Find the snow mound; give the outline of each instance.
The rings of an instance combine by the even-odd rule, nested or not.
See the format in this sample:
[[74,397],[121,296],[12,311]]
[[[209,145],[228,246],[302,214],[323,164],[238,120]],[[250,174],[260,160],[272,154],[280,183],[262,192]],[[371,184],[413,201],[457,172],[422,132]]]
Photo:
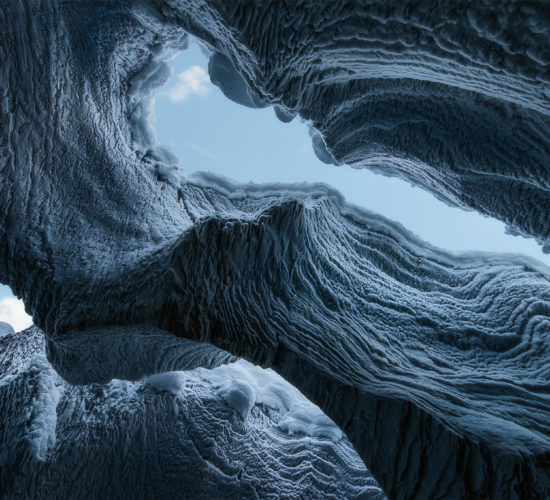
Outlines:
[[219,390],[217,394],[223,398],[231,408],[235,409],[240,415],[243,420],[245,421],[251,409],[255,404],[256,400],[256,393],[252,386],[244,381],[240,380],[233,380],[224,388]]
[[244,421],[254,404],[262,404],[281,412],[282,416],[278,424],[280,429],[291,435],[298,434],[303,434],[314,437],[321,437],[336,441],[342,438],[342,431],[315,405],[305,398],[299,390],[292,386],[271,369],[263,369],[244,360],[240,360],[234,363],[221,366],[211,370],[200,369],[201,377],[217,388],[217,393],[225,399],[229,406],[237,410]]
[[167,372],[154,375],[145,379],[148,384],[159,390],[169,392],[175,395],[177,395],[182,392],[185,385],[186,379],[184,372],[176,371]]
[[4,322],[0,322],[0,337],[6,336],[7,335],[14,334],[15,332],[14,328],[8,323]]

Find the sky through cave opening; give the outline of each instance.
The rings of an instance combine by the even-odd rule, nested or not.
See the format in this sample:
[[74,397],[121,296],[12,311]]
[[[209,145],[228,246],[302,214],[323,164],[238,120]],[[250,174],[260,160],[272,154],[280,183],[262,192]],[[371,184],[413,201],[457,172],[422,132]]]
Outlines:
[[211,83],[208,74],[208,60],[197,43],[193,43],[173,59],[174,73],[170,81],[160,90],[155,99],[156,126],[159,142],[167,145],[176,152],[186,176],[199,171],[212,172],[239,182],[268,183],[325,183],[339,190],[348,202],[367,208],[399,223],[433,245],[451,251],[482,251],[520,253],[550,265],[550,256],[545,256],[534,240],[506,234],[504,223],[474,212],[448,206],[429,193],[400,179],[387,177],[362,169],[324,164],[314,154],[307,125],[296,118],[291,123],[283,123],[276,118],[273,107],[252,109],[233,102],[223,95],[220,89]]
[[[156,127],[159,143],[168,145],[176,154],[186,175],[201,171],[214,173],[244,183],[325,183],[340,191],[348,202],[371,210],[397,222],[431,244],[450,251],[482,251],[520,253],[536,259],[550,267],[550,255],[544,255],[535,240],[506,234],[504,223],[474,212],[448,206],[429,193],[400,179],[376,174],[366,169],[356,169],[346,165],[342,166],[328,165],[320,161],[314,153],[307,125],[297,117],[289,123],[283,123],[276,117],[273,107],[253,109],[231,101],[210,80],[208,73],[208,59],[197,43],[192,43],[187,50],[182,51],[172,61],[174,72],[172,78],[155,96]],[[32,319],[25,311],[22,302],[14,297],[10,287],[0,284],[0,322],[8,322],[18,331],[30,326]]]

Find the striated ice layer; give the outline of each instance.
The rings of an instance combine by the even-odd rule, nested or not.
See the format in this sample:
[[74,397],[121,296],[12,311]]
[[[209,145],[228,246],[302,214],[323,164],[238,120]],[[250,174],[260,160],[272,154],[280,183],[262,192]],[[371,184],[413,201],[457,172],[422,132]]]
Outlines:
[[[283,119],[298,113],[311,123],[315,152],[327,162],[344,162],[407,178],[444,199],[503,219],[513,231],[532,236],[547,247],[550,226],[548,188],[548,12],[535,4],[427,4],[330,2],[274,3],[142,1],[66,2],[13,0],[0,9],[0,115],[0,279],[23,298],[36,324],[46,332],[46,355],[65,383],[46,366],[42,350],[4,360],[2,409],[3,479],[19,489],[24,474],[47,478],[50,486],[94,455],[103,479],[95,482],[83,472],[70,487],[117,488],[124,471],[140,489],[145,474],[161,477],[157,470],[176,470],[159,488],[181,486],[179,464],[205,464],[213,475],[239,476],[202,453],[216,448],[209,440],[187,463],[172,455],[177,418],[174,407],[182,376],[104,385],[110,378],[136,380],[163,372],[221,365],[239,356],[282,374],[341,428],[386,493],[393,498],[542,497],[550,495],[550,271],[540,263],[522,256],[440,252],[385,218],[350,206],[328,186],[236,185],[210,175],[187,177],[171,151],[155,142],[150,98],[170,72],[165,60],[186,45],[189,32],[212,51],[211,74],[228,96],[250,106],[276,104]],[[208,383],[207,397],[215,400],[212,419],[199,411],[203,425],[215,425],[219,408],[236,418],[234,424],[258,417],[263,394],[243,377],[230,385]],[[303,439],[305,430],[335,448],[311,413],[281,401],[276,428],[278,439]],[[235,428],[224,427],[227,450],[257,469],[271,444],[258,440],[245,452],[234,443]],[[309,477],[286,448],[267,467],[274,478],[289,473],[294,485]],[[71,456],[54,467],[47,459],[59,442]],[[131,470],[121,458],[134,451],[137,439],[151,455],[133,457]],[[34,341],[26,336],[12,346],[23,353]],[[165,452],[177,462],[159,465],[156,458]],[[106,427],[112,441],[96,439]],[[188,393],[203,394],[198,381]],[[236,486],[226,496],[239,496],[243,490]],[[12,370],[14,359],[30,362]]]
[[[254,403],[245,418],[241,419],[216,392],[209,378],[222,375],[205,370],[156,375],[157,383],[149,379],[133,382],[114,380],[105,384],[71,386],[58,377],[45,359],[42,332],[35,327],[0,339],[0,498],[221,498],[345,498],[384,499],[384,495],[346,439],[331,440],[324,437],[310,437],[305,433],[290,435],[279,430],[285,413],[270,401]],[[315,413],[315,407],[275,374],[263,374],[280,390],[273,397],[293,397],[311,413]],[[253,384],[262,370],[241,363],[237,371],[247,374]],[[177,389],[165,380],[177,379]],[[224,371],[225,378],[232,369],[230,364]]]
[[180,2],[167,2],[174,8],[161,10],[183,21],[190,32],[206,40],[214,54],[209,64],[212,80],[233,100],[245,104],[234,89],[236,77],[219,78],[217,70],[219,57],[239,68],[249,88],[257,93],[256,101],[269,101],[311,122],[320,134],[313,137],[315,150],[321,161],[343,163],[403,178],[429,191],[450,204],[471,208],[504,221],[512,232],[534,237],[550,253],[550,175],[549,171],[550,99],[550,12],[543,3],[503,2],[409,2],[380,0],[371,2],[265,2],[251,6],[247,1],[228,2],[212,0],[183,7]]

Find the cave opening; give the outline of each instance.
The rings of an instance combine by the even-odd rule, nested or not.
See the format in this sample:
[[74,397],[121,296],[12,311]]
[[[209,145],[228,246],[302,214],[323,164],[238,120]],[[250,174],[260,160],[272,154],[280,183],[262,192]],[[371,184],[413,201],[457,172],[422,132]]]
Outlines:
[[13,331],[17,332],[25,329],[32,325],[32,317],[27,314],[23,301],[15,297],[10,287],[0,283],[0,336],[10,333]]
[[476,212],[450,206],[426,191],[399,178],[380,175],[365,168],[354,168],[348,165],[338,166],[324,163],[315,155],[307,124],[297,116],[289,124],[278,120],[273,107],[261,108],[249,108],[228,99],[217,86],[211,82],[208,73],[208,57],[196,41],[172,60],[174,70],[171,79],[160,89],[155,97],[156,128],[159,142],[170,147],[177,155],[185,175],[192,175],[197,172],[209,172],[243,183],[324,183],[338,190],[349,203],[371,210],[399,223],[431,244],[449,251],[481,251],[525,254],[550,266],[550,256],[545,254],[533,239],[506,234],[504,223]]
[[[532,244],[534,255],[452,251],[478,249],[509,251],[501,223],[495,237],[482,217],[456,222],[461,212],[435,202],[422,190],[361,170],[318,163],[336,158],[404,176],[444,199],[505,221],[513,234],[528,234],[550,251],[548,212],[549,109],[540,85],[548,85],[547,22],[541,9],[505,9],[489,3],[467,9],[341,4],[308,2],[260,5],[213,2],[142,2],[50,6],[26,0],[5,8],[4,74],[6,93],[2,96],[7,165],[2,180],[3,280],[24,298],[38,326],[0,336],[0,386],[3,396],[0,489],[13,497],[152,496],[225,497],[378,498],[421,498],[547,497],[550,487],[547,458],[550,448],[549,350],[550,271],[533,241],[509,237],[510,242]],[[204,40],[212,50],[207,73],[205,59],[177,61],[173,84],[165,57],[188,46],[187,32]],[[264,109],[244,109],[247,100],[291,105],[326,135],[326,141],[286,108]],[[286,396],[295,387],[333,422],[293,398]],[[157,109],[158,131],[154,122],[155,104],[171,107],[169,119]],[[287,382],[267,376],[259,367],[267,367]],[[380,488],[368,479],[365,467],[378,479]],[[174,139],[160,129],[166,124]]]
[[[154,96],[154,109],[157,133],[159,142],[170,147],[179,159],[185,175],[193,176],[196,172],[210,172],[242,183],[269,184],[323,183],[337,189],[349,203],[366,208],[400,223],[406,228],[437,247],[452,251],[486,251],[524,254],[550,266],[550,256],[543,253],[539,245],[532,239],[505,233],[504,223],[476,212],[449,206],[431,194],[396,177],[387,177],[363,168],[323,163],[315,154],[307,123],[297,117],[287,123],[278,120],[273,107],[261,108],[249,108],[228,99],[217,86],[209,80],[207,51],[194,39],[187,49],[183,50],[171,61],[174,69],[172,77]],[[23,302],[16,298],[7,284],[0,284],[0,320],[22,329],[32,325],[32,318],[25,312]]]

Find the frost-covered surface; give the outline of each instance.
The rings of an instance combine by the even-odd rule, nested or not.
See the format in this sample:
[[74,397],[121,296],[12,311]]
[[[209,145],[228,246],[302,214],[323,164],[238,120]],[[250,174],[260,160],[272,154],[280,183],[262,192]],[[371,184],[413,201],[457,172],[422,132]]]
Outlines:
[[[385,498],[346,438],[335,441],[305,434],[290,435],[279,429],[285,414],[276,405],[256,402],[243,420],[218,394],[206,375],[223,376],[203,369],[185,372],[175,372],[136,382],[114,380],[109,383],[73,386],[59,379],[45,358],[42,332],[35,327],[0,340],[0,498],[9,498],[351,498]],[[280,391],[276,397],[296,398],[308,411],[315,413],[315,408],[279,377],[272,373],[266,376]],[[242,363],[231,375],[231,368],[225,367],[224,378],[238,382],[234,377],[246,370]],[[261,374],[259,367],[249,373]]]
[[337,441],[342,438],[342,433],[327,416],[316,407],[306,400],[300,392],[286,383],[283,379],[270,369],[265,370],[252,365],[243,360],[239,360],[235,363],[225,365],[212,370],[201,370],[202,376],[217,387],[217,393],[231,406],[238,410],[243,418],[257,402],[279,410],[282,416],[279,427],[290,434],[303,433],[311,436],[324,437]]
[[[133,379],[156,373],[225,363],[231,357],[210,346],[172,345],[167,333],[212,345],[281,373],[339,425],[387,493],[393,497],[542,497],[550,495],[550,341],[550,272],[527,257],[486,254],[450,254],[433,248],[384,218],[348,205],[328,186],[236,185],[208,174],[187,179],[172,152],[155,142],[149,98],[170,73],[164,59],[186,44],[186,31],[201,39],[213,54],[210,71],[228,96],[248,105],[278,104],[278,115],[287,121],[295,111],[311,123],[315,149],[325,162],[342,161],[405,177],[447,200],[501,218],[513,229],[549,243],[548,9],[521,3],[417,3],[273,2],[251,3],[212,1],[68,2],[13,0],[1,8],[0,89],[0,279],[23,298],[36,323],[47,332],[47,356],[62,376],[74,382],[103,382],[113,376]],[[241,422],[254,415],[263,394],[243,378],[234,384],[209,386],[216,401]],[[145,441],[147,425],[172,419],[174,393],[162,390],[170,405],[141,406],[126,417]],[[291,433],[320,427],[298,407],[280,406],[276,431],[290,439]],[[120,428],[125,404],[110,395],[93,415],[98,426]],[[44,422],[36,450],[50,450],[52,396],[36,421]],[[1,403],[29,408],[25,374]],[[81,434],[81,420],[66,417],[67,439]],[[69,388],[59,395],[56,443],[60,441],[59,409],[67,396],[90,388]],[[69,451],[85,456],[86,441],[74,437]],[[104,483],[116,485],[118,476],[105,467]],[[179,386],[178,378],[155,379],[163,387]],[[173,445],[173,436],[153,445],[157,451]],[[4,436],[28,436],[19,426]],[[115,453],[96,441],[98,453]],[[8,446],[5,455],[30,448]],[[11,454],[5,463],[17,466],[19,458]],[[132,462],[137,475],[146,460]],[[112,389],[135,387],[128,381]],[[121,464],[109,455],[107,465]]]
[[[214,1],[198,2],[186,9],[177,1],[167,2],[174,8],[161,10],[166,17],[185,20],[187,29],[209,43],[213,51],[221,53],[239,67],[249,86],[257,92],[256,102],[272,101],[312,122],[322,135],[312,137],[315,149],[321,161],[351,164],[409,180],[452,204],[472,208],[505,221],[512,232],[535,237],[550,253],[550,174],[549,170],[550,100],[550,11],[544,2],[413,2],[379,0],[372,2],[290,2],[281,7],[280,2],[263,2],[252,5],[245,1]],[[244,104],[234,89],[236,78],[229,73],[226,79],[212,79],[231,98]],[[190,9],[193,18],[188,21],[184,11]]]
[[163,330],[142,325],[137,325],[132,327],[118,327],[88,328],[83,331],[70,332],[52,344],[47,345],[49,358],[56,366],[64,379],[74,384],[84,384],[94,382],[106,382],[114,378],[129,380],[137,380],[149,375],[176,370],[192,370],[198,367],[213,368],[236,359],[230,354],[211,345],[178,338]]

